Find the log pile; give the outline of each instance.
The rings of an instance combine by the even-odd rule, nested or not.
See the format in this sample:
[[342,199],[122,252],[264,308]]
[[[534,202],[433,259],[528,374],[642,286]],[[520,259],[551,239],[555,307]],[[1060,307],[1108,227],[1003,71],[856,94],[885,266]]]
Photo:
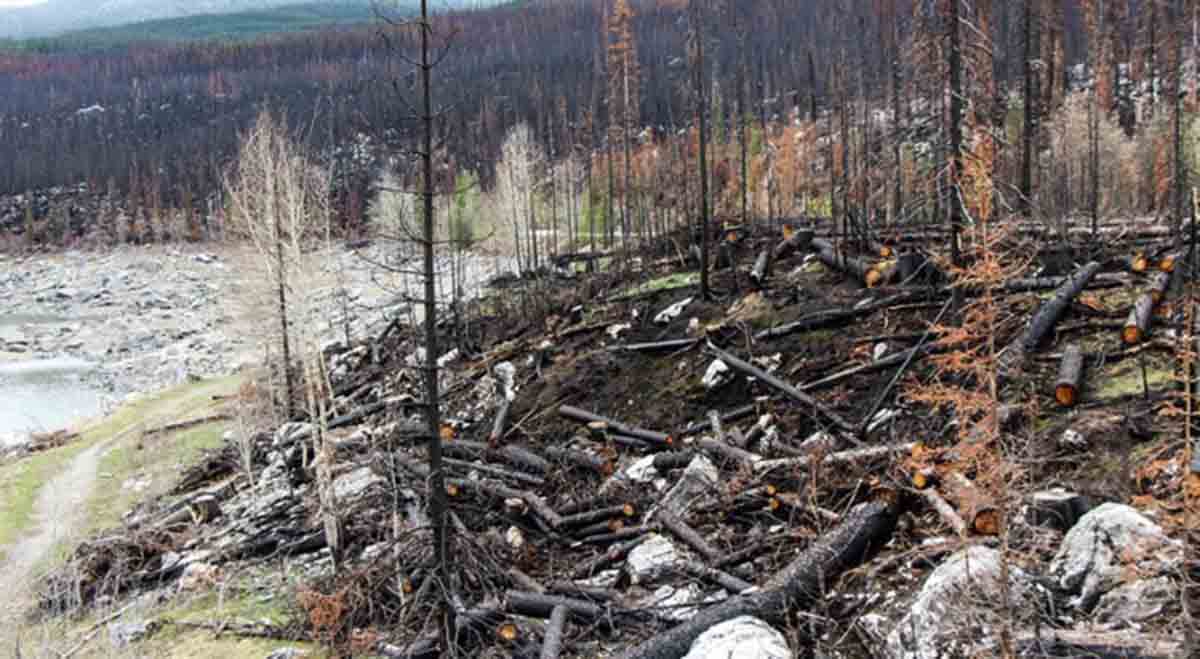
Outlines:
[[[318,638],[346,651],[364,630],[377,630],[369,651],[388,657],[444,656],[436,622],[444,599],[460,656],[683,658],[711,628],[747,616],[815,638],[848,636],[869,605],[846,595],[903,574],[920,578],[943,546],[1007,531],[991,484],[962,457],[997,439],[952,428],[947,414],[910,401],[899,381],[928,376],[946,349],[930,332],[931,319],[953,299],[949,287],[920,277],[923,237],[899,235],[876,239],[868,256],[805,230],[780,241],[739,231],[740,269],[713,278],[726,293],[747,273],[768,313],[734,320],[727,304],[698,300],[660,326],[650,321],[659,311],[697,295],[691,285],[586,299],[570,285],[555,330],[542,332],[537,321],[498,330],[482,352],[446,361],[445,434],[429,438],[422,426],[419,380],[403,367],[419,344],[405,327],[388,331],[368,350],[330,353],[333,392],[324,438],[311,420],[297,420],[252,436],[253,477],[244,473],[236,447],[226,446],[183,472],[171,498],[135,511],[123,526],[78,547],[68,568],[51,575],[43,610],[65,609],[70,601],[171,585],[199,564],[220,568],[285,559],[310,571],[300,576],[313,602],[351,601],[326,628],[314,630],[310,618],[273,634]],[[1166,273],[1130,276],[1112,255],[1059,277],[1021,276],[991,288],[1026,311],[993,337],[1020,358],[1041,351],[1055,366],[1028,365],[1037,393],[1068,409],[1079,406],[1106,353],[1062,327],[1085,289],[1149,280],[1132,316],[1140,333],[1150,330],[1140,300],[1161,305],[1170,279]],[[427,443],[441,443],[453,561],[448,579],[439,581],[433,559]],[[317,440],[333,442],[334,543],[314,483]],[[1035,526],[1073,506],[1076,498],[1043,496],[1036,501]],[[810,252],[830,269],[811,278],[795,274]],[[1020,424],[1022,416],[1006,405],[996,428]],[[725,373],[711,388],[701,383],[709,369]],[[964,286],[968,301],[983,291]],[[1045,647],[1022,637],[1021,647]]]

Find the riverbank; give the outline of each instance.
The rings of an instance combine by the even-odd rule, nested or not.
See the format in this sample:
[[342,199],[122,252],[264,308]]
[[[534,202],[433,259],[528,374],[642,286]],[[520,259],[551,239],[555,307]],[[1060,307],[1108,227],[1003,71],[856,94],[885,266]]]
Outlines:
[[[255,254],[246,247],[229,245],[121,247],[98,252],[71,251],[52,254],[0,255],[0,363],[31,362],[69,358],[89,365],[78,373],[83,384],[101,397],[101,411],[110,410],[134,394],[158,391],[198,379],[226,376],[259,362],[271,326],[262,306],[250,298],[248,282],[259,276]],[[408,313],[409,291],[415,290],[416,280],[389,273],[378,264],[394,262],[394,245],[378,243],[351,250],[340,245],[314,254],[311,284],[304,296],[305,315],[300,322],[308,332],[315,332],[320,343],[358,339],[381,330],[394,316]],[[461,287],[466,296],[477,295],[486,281],[504,266],[494,259],[471,255],[466,259]],[[440,288],[444,296],[450,292],[448,263],[443,264]]]

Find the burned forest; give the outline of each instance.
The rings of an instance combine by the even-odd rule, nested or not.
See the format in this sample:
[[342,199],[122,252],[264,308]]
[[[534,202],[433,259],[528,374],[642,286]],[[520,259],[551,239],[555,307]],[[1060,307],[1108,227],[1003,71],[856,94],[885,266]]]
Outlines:
[[[168,121],[159,147],[121,146],[119,157],[87,152],[111,172],[107,187],[54,171],[50,147],[39,141],[37,168],[0,167],[0,205],[0,290],[33,289],[22,304],[0,305],[0,394],[6,355],[73,356],[90,349],[98,329],[5,334],[5,316],[68,312],[95,324],[111,305],[70,274],[46,284],[55,260],[77,252],[107,259],[178,259],[225,275],[188,275],[184,302],[131,284],[141,303],[120,315],[157,314],[177,342],[152,353],[154,374],[198,344],[215,355],[154,398],[128,397],[110,412],[111,436],[85,424],[0,448],[0,479],[76,478],[81,456],[100,455],[79,495],[92,519],[36,556],[11,524],[20,505],[44,515],[43,495],[1,485],[0,566],[23,566],[29,588],[13,620],[17,656],[513,657],[563,659],[1200,657],[1200,262],[1195,167],[1200,155],[1200,4],[1190,0],[882,0],[814,3],[638,0],[515,3],[439,13],[424,0],[410,12],[377,10],[372,24],[234,45],[147,45],[96,54],[134,67],[202,59],[213,72],[237,64],[245,89],[205,100],[245,119],[184,130]],[[309,75],[327,87],[319,119],[301,109],[311,90],[252,104],[250,61],[309,57],[321,49],[323,66],[281,67],[277,86]],[[0,87],[17,88],[73,59],[0,50]],[[174,329],[172,316],[205,314],[203,291],[237,300],[200,329]],[[130,421],[131,416],[184,397],[198,406]],[[69,124],[124,125],[114,106]],[[35,131],[87,145],[44,114]],[[154,472],[157,452],[175,444],[191,446]],[[178,150],[208,162],[154,166]],[[545,27],[545,52],[516,43]],[[18,126],[0,105],[0,135]],[[105,291],[130,277],[104,274]]]

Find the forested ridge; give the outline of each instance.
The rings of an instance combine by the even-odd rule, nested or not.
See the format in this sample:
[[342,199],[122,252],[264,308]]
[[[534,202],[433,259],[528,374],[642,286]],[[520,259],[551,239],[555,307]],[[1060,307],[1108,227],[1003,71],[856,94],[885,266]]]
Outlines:
[[[77,53],[65,48],[49,53],[11,51],[0,56],[0,141],[18,156],[0,162],[0,192],[11,193],[88,181],[92,190],[113,190],[142,197],[153,186],[166,206],[215,191],[218,172],[234,151],[238,136],[264,102],[286,114],[294,125],[306,127],[306,142],[319,151],[350,145],[365,136],[406,139],[410,128],[388,83],[404,66],[382,37],[389,30],[377,24],[222,42],[142,43]],[[449,156],[489,178],[506,130],[520,121],[529,123],[554,157],[573,147],[591,150],[601,146],[609,120],[606,94],[604,1],[523,2],[479,11],[452,12],[434,19],[455,35],[441,66],[446,83],[436,94],[452,108],[439,124]],[[822,113],[830,106],[832,73],[852,63],[856,71],[855,92],[882,99],[889,81],[888,64],[895,54],[907,70],[913,58],[888,46],[894,13],[902,51],[908,51],[929,7],[899,7],[910,3],[761,0],[714,8],[711,52],[714,107],[719,122],[732,123],[739,54],[734,23],[752,37],[745,41],[746,81],[753,115],[781,119],[816,100]],[[638,43],[638,123],[664,134],[690,123],[683,51],[687,20],[680,2],[634,2],[633,39]],[[999,3],[992,23],[1001,85],[1011,86],[1019,73],[1019,25],[1013,3]],[[1077,12],[1067,6],[1064,44],[1069,62],[1078,58]],[[368,174],[342,184],[365,196]],[[394,31],[392,42],[411,52],[411,36]],[[918,90],[902,81],[909,95]]]

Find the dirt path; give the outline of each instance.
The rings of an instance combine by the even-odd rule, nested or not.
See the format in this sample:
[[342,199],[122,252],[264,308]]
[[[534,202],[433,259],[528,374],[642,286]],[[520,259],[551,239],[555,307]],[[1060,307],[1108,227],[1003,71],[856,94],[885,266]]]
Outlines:
[[86,449],[73,459],[68,468],[57,475],[39,491],[34,508],[34,527],[14,544],[7,548],[7,555],[0,567],[0,655],[11,640],[6,638],[5,630],[13,630],[23,604],[28,601],[35,568],[46,559],[56,545],[73,534],[85,520],[85,503],[96,484],[100,459],[108,446],[108,442],[103,442]]

